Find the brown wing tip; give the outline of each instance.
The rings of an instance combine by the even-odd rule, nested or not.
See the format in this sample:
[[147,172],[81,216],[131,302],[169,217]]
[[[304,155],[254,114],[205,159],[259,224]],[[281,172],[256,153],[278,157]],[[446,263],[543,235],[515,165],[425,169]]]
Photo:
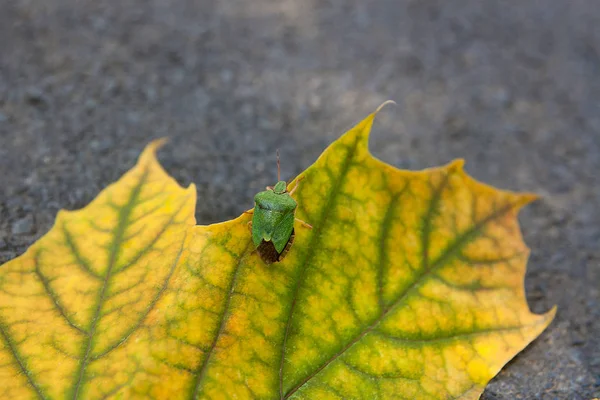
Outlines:
[[271,264],[279,260],[279,254],[276,250],[273,243],[271,241],[267,241],[263,240],[257,248],[257,252],[258,252],[262,260],[267,264]]
[[281,253],[278,253],[272,241],[267,241],[263,240],[257,248],[256,250],[261,258],[266,264],[270,264],[281,261],[286,255],[289,251],[296,235],[293,229],[288,241]]

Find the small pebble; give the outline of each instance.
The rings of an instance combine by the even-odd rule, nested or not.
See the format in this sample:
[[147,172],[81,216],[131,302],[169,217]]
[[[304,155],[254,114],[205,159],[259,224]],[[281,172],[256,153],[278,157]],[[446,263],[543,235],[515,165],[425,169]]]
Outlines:
[[13,235],[19,235],[28,234],[32,233],[34,226],[33,216],[29,215],[27,217],[20,219],[13,223],[11,231]]
[[27,102],[32,105],[41,105],[47,102],[43,93],[39,88],[34,87],[30,88],[29,88],[26,92],[26,97],[25,97]]

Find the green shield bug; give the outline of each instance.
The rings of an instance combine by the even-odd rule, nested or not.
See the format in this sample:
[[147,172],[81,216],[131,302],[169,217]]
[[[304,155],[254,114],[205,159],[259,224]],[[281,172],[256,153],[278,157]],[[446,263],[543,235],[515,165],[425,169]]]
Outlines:
[[291,196],[297,188],[299,182],[302,178],[298,179],[294,188],[288,192],[286,182],[280,179],[280,170],[279,151],[277,151],[277,175],[278,181],[274,187],[267,187],[265,191],[260,192],[254,197],[255,205],[253,210],[246,213],[252,213],[253,217],[249,225],[251,230],[253,243],[262,260],[267,264],[280,261],[285,257],[294,240],[294,224],[296,220],[306,227],[312,229],[312,226],[296,218],[295,213],[298,204]]

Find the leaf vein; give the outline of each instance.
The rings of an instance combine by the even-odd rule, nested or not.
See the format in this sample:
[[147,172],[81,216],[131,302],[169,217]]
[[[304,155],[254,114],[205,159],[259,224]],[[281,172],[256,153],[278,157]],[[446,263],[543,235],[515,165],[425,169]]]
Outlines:
[[383,310],[385,306],[383,297],[384,295],[384,270],[389,261],[387,247],[387,238],[392,227],[392,223],[394,219],[394,213],[397,206],[398,202],[409,186],[409,183],[406,183],[403,189],[397,193],[394,194],[387,207],[384,215],[379,236],[379,248],[377,272],[377,293],[380,310]]
[[119,220],[117,225],[113,231],[113,239],[110,248],[110,255],[106,272],[91,322],[88,337],[84,345],[81,359],[77,373],[77,378],[74,385],[73,392],[73,399],[78,399],[82,387],[84,382],[86,368],[92,360],[91,357],[92,344],[97,326],[101,317],[101,312],[106,300],[106,295],[116,262],[120,247],[131,213],[140,194],[142,187],[146,181],[149,173],[148,166],[143,171],[139,180],[133,187],[127,203],[121,208],[116,209],[119,215]]
[[225,301],[219,322],[218,329],[208,350],[202,362],[195,372],[196,377],[196,381],[194,385],[194,390],[192,394],[192,399],[196,399],[199,395],[204,377],[206,373],[209,362],[219,339],[223,333],[229,310],[230,303],[233,296],[242,261],[249,248],[252,243],[253,242],[249,241],[245,251],[240,255],[232,277],[231,282],[227,291],[228,294]]
[[[308,249],[313,249],[317,241],[320,240],[320,235],[324,228],[328,220],[329,214],[335,203],[335,201],[341,190],[342,186],[349,171],[360,141],[360,137],[357,137],[351,147],[349,147],[343,162],[338,178],[333,180],[334,184],[329,194],[327,202],[323,208],[318,224],[314,225],[314,229]],[[304,258],[300,270],[299,275],[294,286],[289,314],[286,323],[281,349],[281,355],[279,373],[279,390],[280,398],[284,400],[283,385],[283,372],[285,361],[285,351],[297,300],[299,290],[303,283],[307,266],[314,255],[314,251],[310,251]]]
[[[506,327],[492,328],[454,333],[447,336],[440,336],[421,339],[405,338],[391,335],[378,329],[373,329],[373,334],[377,335],[396,342],[407,344],[420,344],[439,343],[450,342],[461,339],[466,339],[483,335],[497,333],[519,331],[524,326],[508,326]],[[533,324],[534,326],[538,324]]]
[[67,323],[70,326],[79,332],[87,335],[88,333],[82,328],[73,322],[69,317],[64,307],[60,303],[59,298],[57,294],[52,288],[49,280],[41,271],[39,260],[40,252],[38,251],[34,257],[34,271],[36,275],[41,282],[48,297],[50,297],[55,308]]
[[115,341],[112,345],[108,346],[105,350],[91,358],[92,361],[99,359],[121,346],[125,344],[132,334],[137,331],[143,322],[156,305],[166,290],[170,280],[178,264],[184,249],[184,245],[187,234],[185,231],[181,246],[176,258],[171,267],[171,268],[160,289],[156,294],[146,309],[141,315],[136,322],[122,337]]
[[39,385],[34,379],[33,375],[31,371],[27,369],[26,363],[22,356],[19,352],[17,347],[13,339],[9,335],[6,327],[2,321],[0,321],[0,335],[5,343],[9,351],[17,363],[20,370],[26,378],[28,383],[35,392],[40,399],[46,399],[48,398],[42,390]]
[[82,255],[74,240],[72,235],[66,226],[66,223],[63,223],[62,228],[63,234],[65,238],[67,244],[72,253],[75,257],[76,264],[86,273],[92,277],[98,280],[102,280],[102,277],[92,269],[89,263]]
[[[508,205],[497,210],[468,229],[459,236],[455,241],[451,243],[433,263],[429,263],[428,258],[424,258],[424,263],[429,265],[420,276],[418,276],[410,286],[404,290],[404,292],[376,319],[342,348],[342,349],[332,356],[285,394],[284,398],[287,399],[321,371],[337,359],[356,343],[369,333],[384,320],[386,316],[405,300],[431,272],[444,265],[449,258],[457,253],[470,238],[480,231],[483,226],[492,220],[503,215],[514,207],[513,203]],[[433,215],[430,210],[427,214]]]
[[115,271],[115,274],[119,274],[125,271],[138,262],[158,241],[162,237],[169,227],[174,224],[175,219],[185,206],[189,197],[188,195],[183,199],[182,203],[175,213],[173,213],[169,220],[165,223],[161,229],[151,241],[148,245],[138,252],[126,265]]

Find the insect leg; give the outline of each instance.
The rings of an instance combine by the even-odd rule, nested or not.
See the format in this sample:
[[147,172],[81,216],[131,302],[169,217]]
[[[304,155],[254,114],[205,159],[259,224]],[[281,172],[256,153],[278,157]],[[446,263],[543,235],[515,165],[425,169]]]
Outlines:
[[305,227],[311,229],[313,229],[312,225],[309,224],[304,221],[297,218],[295,218],[295,220],[302,224]]
[[301,177],[297,179],[294,187],[289,193],[291,195],[295,192],[298,187],[300,180],[301,182],[304,178],[304,176]]

